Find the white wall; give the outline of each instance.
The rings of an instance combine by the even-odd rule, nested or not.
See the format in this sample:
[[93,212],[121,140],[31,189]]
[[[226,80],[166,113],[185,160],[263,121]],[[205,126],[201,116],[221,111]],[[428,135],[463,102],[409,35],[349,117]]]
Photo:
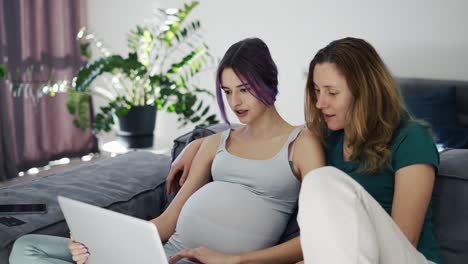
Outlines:
[[[284,117],[293,124],[301,124],[303,120],[303,92],[308,64],[316,51],[335,39],[347,36],[361,37],[372,43],[379,52],[393,73],[397,76],[468,80],[468,0],[394,0],[390,1],[378,0],[293,0],[287,1],[265,0],[202,0],[192,15],[201,21],[206,39],[214,55],[220,58],[231,44],[246,37],[256,36],[262,38],[269,46],[280,72],[280,95],[276,106]],[[141,23],[151,16],[155,7],[177,7],[188,1],[172,0],[151,1],[147,0],[93,0],[87,2],[88,26],[94,29],[117,53],[126,53],[126,33],[137,24]],[[159,113],[157,125],[157,136],[163,146],[169,146],[173,137],[183,132],[171,124],[175,119],[163,113]],[[211,77],[203,83],[205,87],[215,87]]]

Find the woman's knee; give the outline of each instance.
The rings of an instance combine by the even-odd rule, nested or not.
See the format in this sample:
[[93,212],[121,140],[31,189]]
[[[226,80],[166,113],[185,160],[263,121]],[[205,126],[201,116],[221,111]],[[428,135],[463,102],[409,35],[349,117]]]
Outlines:
[[10,263],[21,263],[20,259],[22,259],[26,256],[32,254],[30,253],[34,251],[34,245],[37,244],[37,236],[39,235],[28,234],[30,235],[26,235],[22,236],[15,241],[10,255]]
[[326,166],[311,171],[306,175],[302,183],[302,188],[304,191],[316,193],[322,193],[326,194],[332,192],[337,188],[341,186],[347,182],[351,178],[347,174],[340,170],[334,167],[330,166]]
[[33,257],[41,256],[45,254],[40,247],[45,243],[49,236],[36,234],[30,234],[19,237],[14,243],[10,256],[10,263],[23,263],[17,260],[22,260],[26,258]]
[[316,203],[324,204],[337,199],[349,199],[358,197],[361,186],[350,176],[344,172],[334,167],[326,166],[327,167],[322,167],[309,172],[303,180],[299,197],[299,206],[305,203],[309,204]]
[[27,248],[35,244],[37,240],[37,238],[35,238],[39,235],[30,234],[29,235],[25,235],[20,237],[14,242],[13,249],[22,249]]

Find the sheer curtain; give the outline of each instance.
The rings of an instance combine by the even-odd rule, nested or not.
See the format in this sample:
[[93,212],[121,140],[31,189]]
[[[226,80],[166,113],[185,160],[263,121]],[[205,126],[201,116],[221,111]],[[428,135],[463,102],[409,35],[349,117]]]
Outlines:
[[[23,170],[31,167],[44,165],[47,161],[65,156],[69,157],[97,151],[97,140],[89,130],[84,132],[74,127],[72,123],[72,117],[68,112],[66,107],[67,95],[58,93],[55,97],[44,96],[37,100],[37,88],[44,86],[53,75],[53,80],[71,80],[77,70],[84,62],[80,56],[79,45],[76,40],[76,34],[81,26],[85,26],[85,0],[62,0],[58,1],[42,0],[0,0],[0,63],[6,65],[8,69],[7,79],[0,80],[0,181],[15,177],[18,170]],[[12,90],[12,87],[21,88]]]

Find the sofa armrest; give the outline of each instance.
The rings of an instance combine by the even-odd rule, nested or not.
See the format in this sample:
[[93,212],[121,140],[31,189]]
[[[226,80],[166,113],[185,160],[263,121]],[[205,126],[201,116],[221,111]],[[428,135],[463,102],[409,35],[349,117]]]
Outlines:
[[435,229],[435,235],[442,249],[444,263],[468,263],[468,167],[468,149],[451,149],[445,151],[440,154],[440,165],[434,188],[433,199],[433,221]]

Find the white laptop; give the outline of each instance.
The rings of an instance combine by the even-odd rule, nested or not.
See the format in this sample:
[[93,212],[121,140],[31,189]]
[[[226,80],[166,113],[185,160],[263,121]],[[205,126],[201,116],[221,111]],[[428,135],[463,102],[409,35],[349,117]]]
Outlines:
[[85,244],[90,253],[87,264],[106,264],[110,263],[115,264],[168,264],[167,259],[156,226],[150,222],[108,210],[64,197],[59,196],[58,201],[65,217],[67,223],[75,239]]

